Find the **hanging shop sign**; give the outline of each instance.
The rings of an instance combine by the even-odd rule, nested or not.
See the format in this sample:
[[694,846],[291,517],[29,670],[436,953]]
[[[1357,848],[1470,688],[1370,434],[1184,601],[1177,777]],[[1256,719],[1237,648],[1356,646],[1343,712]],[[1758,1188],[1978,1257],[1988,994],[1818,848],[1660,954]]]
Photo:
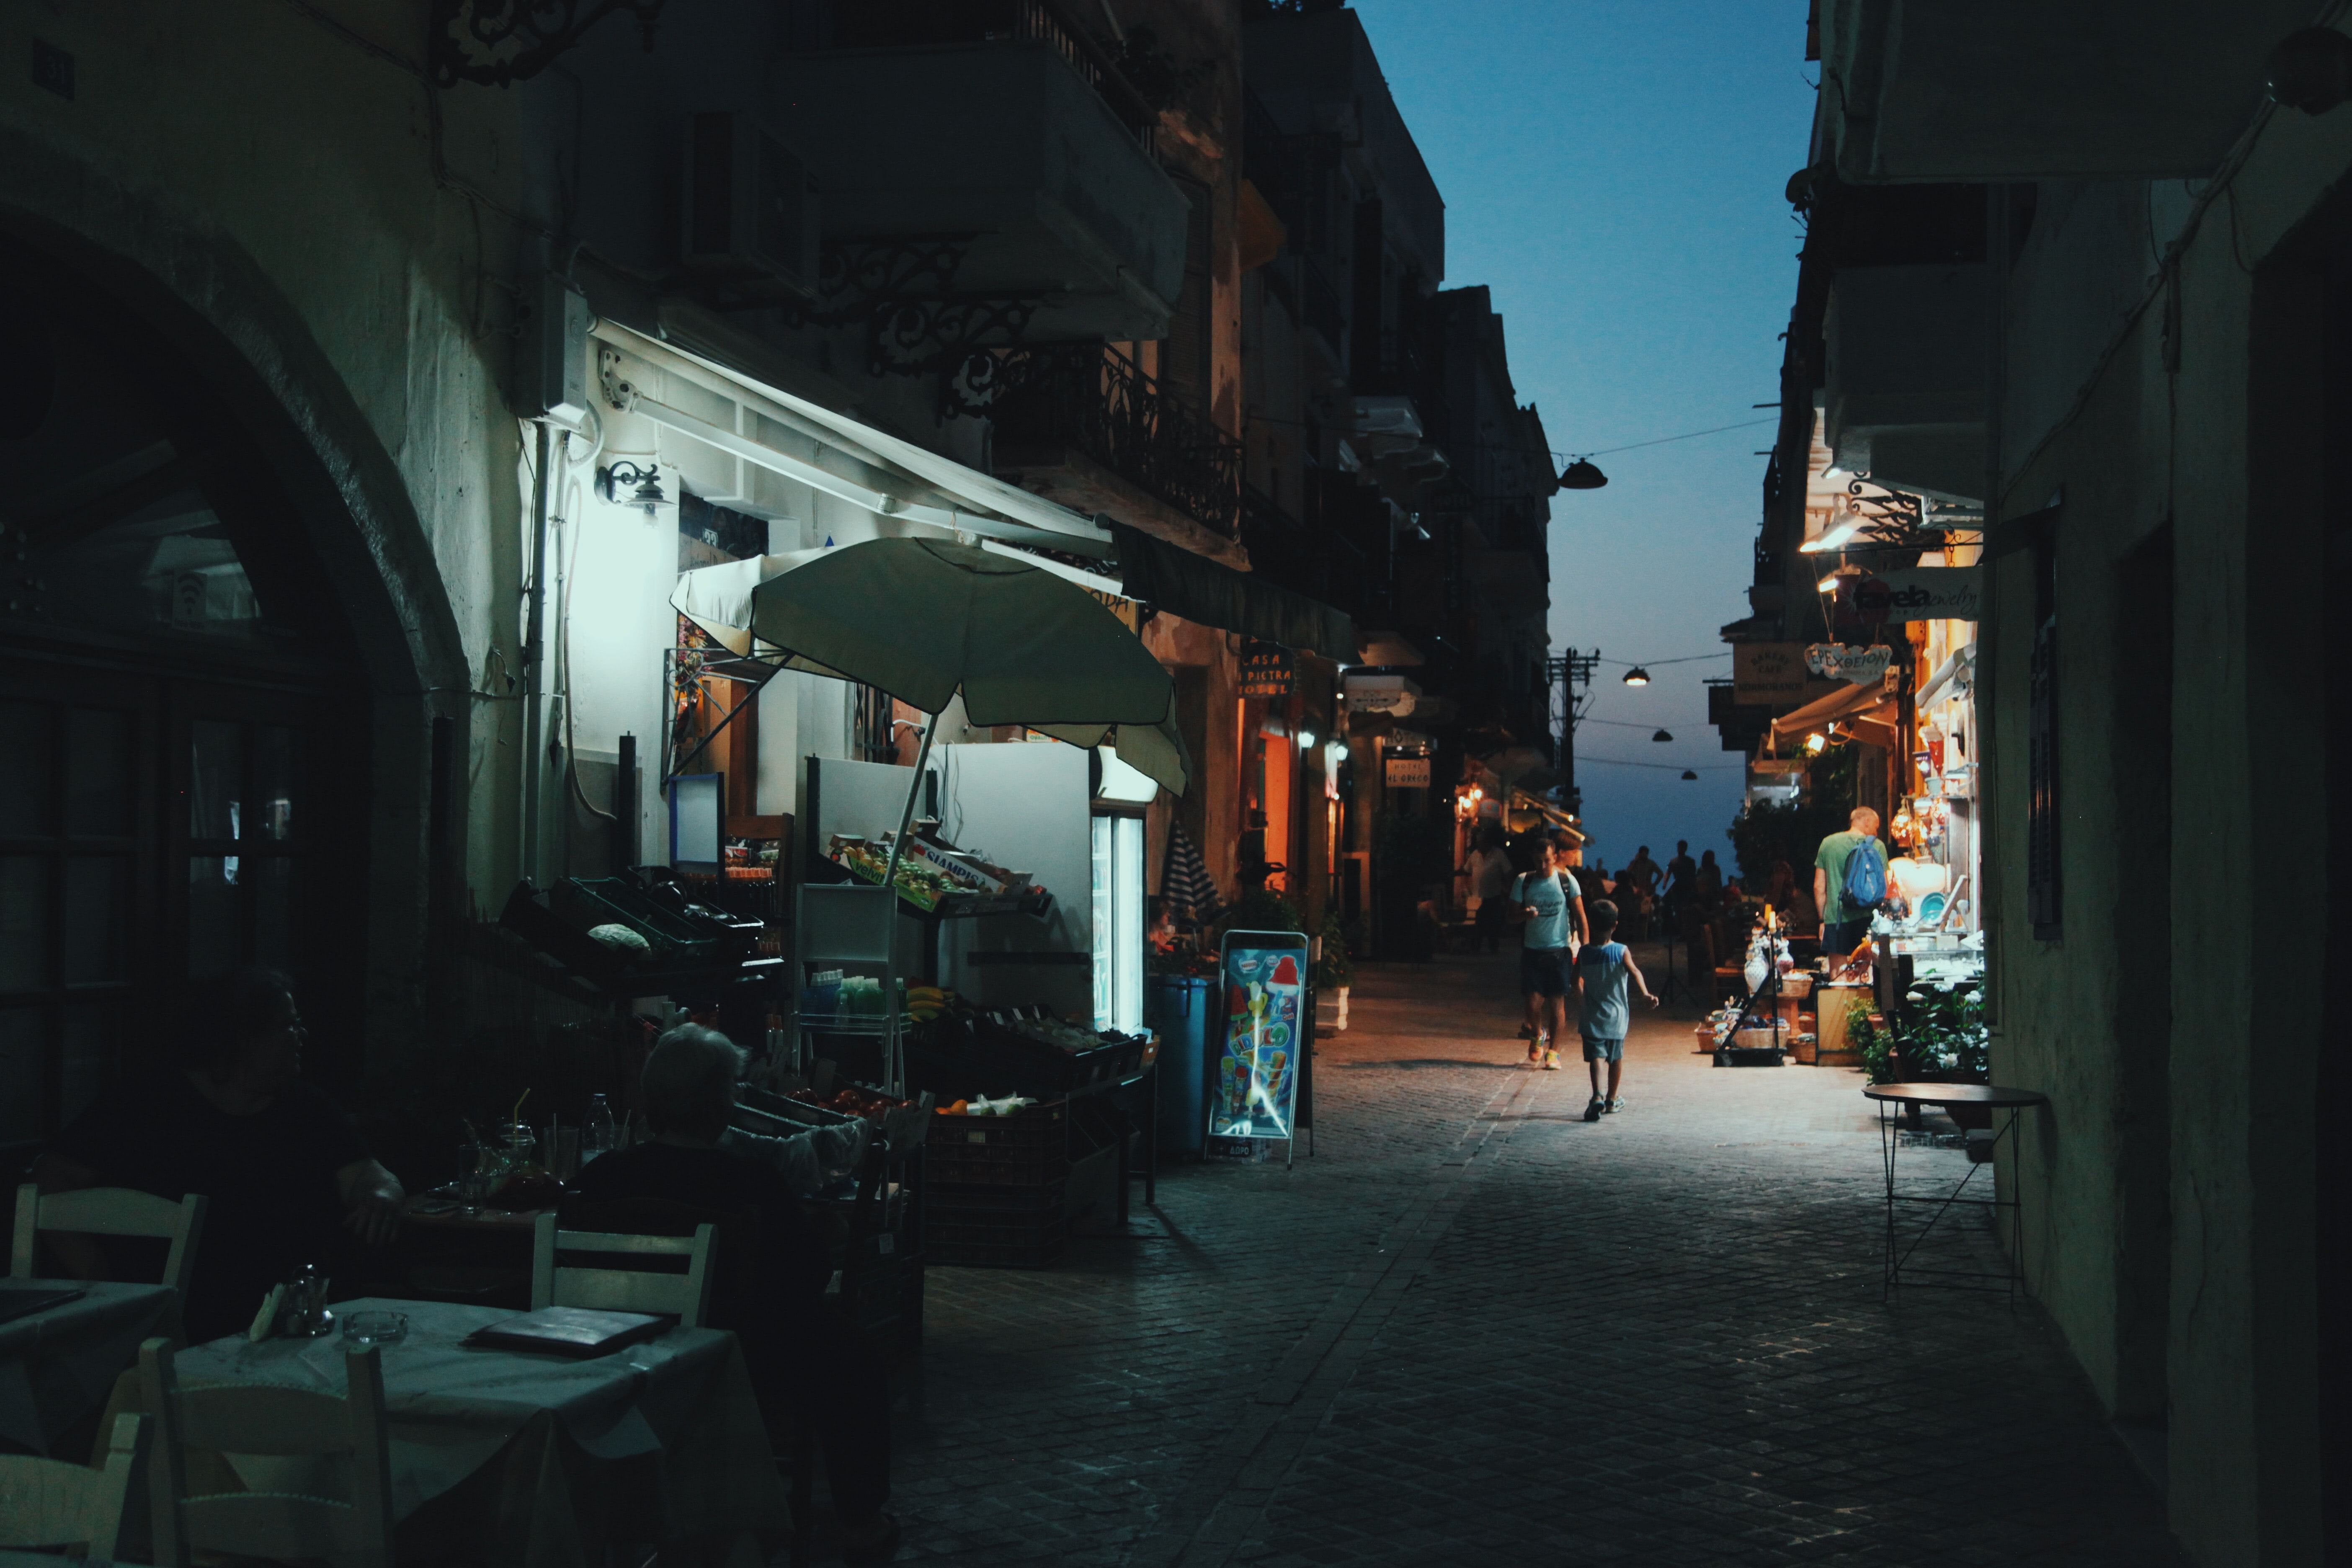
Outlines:
[[1870,624],[1945,619],[1975,621],[1980,618],[1981,573],[1978,567],[1925,567],[1892,570],[1856,578],[1848,592],[1858,617]]
[[1796,643],[1743,643],[1734,645],[1734,702],[1738,705],[1772,705],[1802,700],[1806,695],[1807,674],[1806,649]]
[[1291,695],[1295,685],[1295,668],[1290,651],[1279,645],[1263,642],[1245,643],[1238,668],[1238,693],[1244,698],[1280,698]]
[[1402,675],[1347,676],[1343,682],[1345,703],[1349,712],[1379,713],[1399,718],[1412,714],[1421,693],[1417,684]]
[[1431,760],[1426,756],[1391,756],[1385,759],[1385,783],[1391,788],[1426,788],[1430,786],[1432,775]]
[[1863,647],[1843,644],[1816,644],[1804,648],[1804,667],[1820,675],[1857,686],[1883,682],[1893,657],[1891,647],[1884,644]]

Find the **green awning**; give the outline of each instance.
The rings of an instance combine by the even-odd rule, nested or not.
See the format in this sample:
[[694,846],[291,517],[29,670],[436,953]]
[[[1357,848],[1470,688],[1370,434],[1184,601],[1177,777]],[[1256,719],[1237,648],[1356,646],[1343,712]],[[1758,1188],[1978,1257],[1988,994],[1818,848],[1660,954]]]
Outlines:
[[1125,595],[1187,620],[1318,655],[1342,664],[1354,664],[1359,658],[1351,617],[1328,605],[1203,557],[1106,517],[1095,520],[1112,533]]

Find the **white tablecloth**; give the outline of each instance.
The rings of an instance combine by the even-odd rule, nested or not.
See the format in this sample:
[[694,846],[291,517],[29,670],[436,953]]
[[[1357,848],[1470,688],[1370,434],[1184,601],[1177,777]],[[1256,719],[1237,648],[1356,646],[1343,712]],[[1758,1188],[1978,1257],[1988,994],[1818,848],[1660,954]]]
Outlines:
[[[82,1289],[82,1299],[0,1324],[0,1439],[39,1454],[49,1454],[56,1439],[74,1424],[104,1405],[119,1373],[134,1362],[140,1342],[153,1335],[177,1336],[179,1321],[176,1293],[165,1286],[60,1280],[22,1280],[11,1286]],[[79,1452],[59,1457],[81,1460],[88,1456]]]
[[[392,1481],[402,1561],[426,1561],[453,1552],[538,1568],[569,1568],[602,1560],[605,1542],[734,1539],[781,1533],[789,1524],[789,1497],[777,1474],[740,1350],[731,1333],[676,1328],[658,1339],[587,1361],[465,1347],[459,1342],[474,1330],[514,1314],[501,1310],[415,1301],[361,1300],[337,1303],[338,1314],[381,1309],[407,1315],[409,1337],[381,1352],[392,1434]],[[343,1341],[337,1334],[317,1340],[218,1341],[181,1352],[177,1364],[184,1382],[263,1382],[344,1393]],[[342,1478],[320,1474],[320,1461],[229,1455],[227,1461],[248,1489],[344,1492]]]

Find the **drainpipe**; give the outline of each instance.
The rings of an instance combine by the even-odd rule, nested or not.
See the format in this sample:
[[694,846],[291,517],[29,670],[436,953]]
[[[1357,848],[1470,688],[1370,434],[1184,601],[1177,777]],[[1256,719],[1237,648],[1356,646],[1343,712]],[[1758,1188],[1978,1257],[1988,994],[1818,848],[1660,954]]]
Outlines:
[[538,885],[541,865],[541,822],[543,792],[544,584],[550,511],[550,490],[554,479],[551,468],[552,441],[549,426],[543,421],[537,424],[530,573],[528,592],[526,643],[523,651],[526,728],[523,763],[522,827],[519,853],[519,877]]

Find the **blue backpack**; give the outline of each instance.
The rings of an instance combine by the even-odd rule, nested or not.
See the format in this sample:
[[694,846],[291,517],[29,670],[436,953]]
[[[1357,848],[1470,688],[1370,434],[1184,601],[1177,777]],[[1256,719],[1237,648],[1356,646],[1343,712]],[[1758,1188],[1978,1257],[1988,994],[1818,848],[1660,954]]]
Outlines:
[[1862,912],[1874,911],[1885,902],[1887,892],[1885,868],[1880,847],[1874,838],[1855,847],[1847,861],[1842,883],[1843,900],[1851,910]]

